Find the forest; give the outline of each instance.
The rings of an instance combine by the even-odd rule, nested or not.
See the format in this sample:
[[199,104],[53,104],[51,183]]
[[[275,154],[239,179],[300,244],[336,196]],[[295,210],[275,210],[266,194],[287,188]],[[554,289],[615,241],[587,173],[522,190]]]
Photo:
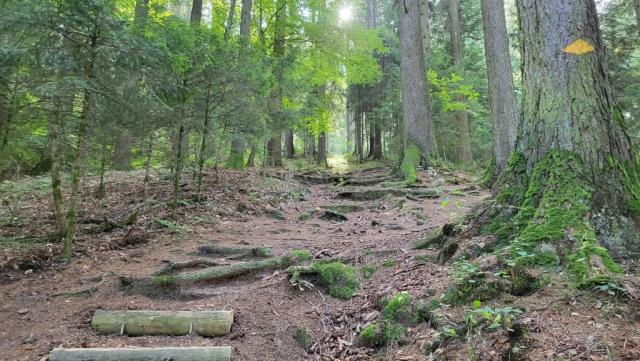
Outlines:
[[0,360],[68,361],[392,360],[547,361],[640,360],[640,0],[0,0],[0,327]]

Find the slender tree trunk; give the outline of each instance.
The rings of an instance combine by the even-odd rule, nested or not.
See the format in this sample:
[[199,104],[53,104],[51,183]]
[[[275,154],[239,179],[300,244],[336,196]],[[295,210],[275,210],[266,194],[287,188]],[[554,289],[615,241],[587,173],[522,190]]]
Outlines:
[[244,169],[245,164],[244,155],[244,149],[245,151],[244,142],[244,138],[239,134],[234,134],[231,143],[229,156],[226,163],[226,166],[233,169],[240,170]]
[[175,163],[173,181],[173,193],[171,207],[171,218],[175,220],[176,218],[177,207],[179,202],[180,194],[180,188],[181,176],[183,164],[182,141],[185,134],[185,129],[184,125],[180,125],[177,134],[177,139],[178,139],[176,152],[175,157]]
[[355,116],[355,149],[354,154],[357,162],[359,163],[363,162],[364,158],[363,149],[363,112],[359,108]]
[[345,117],[346,135],[347,139],[346,140],[346,152],[351,152],[352,150],[354,138],[354,131],[353,127],[354,119],[354,114],[351,108],[350,103],[348,103],[346,112]]
[[196,198],[199,202],[201,199],[201,195],[204,165],[206,160],[207,148],[207,141],[209,134],[209,106],[210,92],[208,89],[205,99],[204,114],[204,118],[202,134],[201,142],[200,147],[200,152],[198,164],[197,183],[197,189]]
[[286,132],[285,137],[285,152],[287,159],[294,159],[295,157],[294,136],[294,132],[291,128]]
[[429,157],[432,148],[431,121],[425,70],[425,60],[423,54],[422,38],[420,22],[420,0],[398,0],[399,21],[401,89],[403,113],[404,145],[403,159],[400,171],[406,183],[413,183],[417,181],[416,169],[421,162]]
[[230,0],[229,5],[229,10],[225,27],[224,35],[224,39],[225,43],[228,42],[229,37],[231,36],[231,32],[233,28],[234,23],[234,19],[236,7],[236,0]]
[[103,199],[105,195],[105,180],[106,166],[107,152],[107,148],[106,144],[102,144],[102,148],[100,166],[100,177],[98,189],[96,194],[98,199]]
[[282,119],[281,118],[283,93],[284,72],[283,71],[283,62],[285,51],[285,37],[286,15],[286,0],[276,0],[276,6],[275,23],[274,30],[273,53],[276,64],[275,74],[276,80],[276,87],[273,92],[272,99],[273,108],[272,111],[272,119],[273,135],[270,141],[270,164],[273,166],[282,166],[281,153],[282,153],[281,136]]
[[484,29],[485,55],[489,88],[489,97],[494,127],[494,150],[495,166],[492,183],[503,171],[506,167],[509,156],[514,148],[516,137],[516,132],[519,121],[512,70],[503,0],[481,0],[481,5]]
[[58,233],[61,238],[64,236],[66,224],[64,201],[62,189],[61,166],[62,160],[62,156],[60,148],[61,142],[60,138],[63,125],[64,113],[63,99],[59,96],[53,97],[53,105],[54,109],[49,116],[48,121],[49,142],[51,157],[51,169],[50,173],[52,184],[52,191],[54,210],[54,215],[56,222]]
[[[535,255],[541,244],[556,246],[578,284],[586,285],[606,280],[608,273],[617,269],[606,250],[597,245],[603,244],[614,257],[636,257],[640,249],[638,230],[632,218],[640,212],[640,174],[634,148],[627,133],[624,119],[614,99],[594,0],[573,1],[559,0],[517,0],[523,79],[523,117],[513,156],[505,173],[506,180],[497,199],[511,204],[518,214],[503,215],[497,221],[502,230],[507,229],[517,240],[513,251],[525,250]],[[570,44],[579,39],[591,44],[595,50],[584,54],[573,54],[562,50]]]
[[[455,72],[460,76],[464,76],[464,65],[463,52],[464,42],[462,38],[462,31],[463,29],[459,9],[459,0],[448,0],[449,20],[449,26],[452,50],[452,55]],[[465,110],[454,111],[454,118],[458,135],[456,154],[456,160],[464,164],[469,164],[472,160],[471,143],[468,116]],[[457,101],[464,101],[464,98],[458,98]]]
[[[83,176],[84,163],[88,142],[88,137],[90,122],[93,116],[94,109],[93,96],[90,89],[86,88],[84,90],[82,109],[79,119],[77,138],[77,142],[71,172],[70,194],[67,205],[66,221],[66,225],[64,233],[62,254],[64,258],[69,259],[71,255],[76,232],[76,210],[79,193],[80,183]],[[84,75],[89,83],[93,81],[94,77],[94,69],[96,57],[96,49],[98,44],[99,34],[97,26],[95,24],[90,41],[90,55],[84,67]]]
[[251,168],[252,168],[255,166],[256,148],[255,144],[252,144],[247,162],[246,167]]
[[153,152],[154,137],[154,133],[152,130],[149,134],[148,142],[146,151],[145,172],[143,183],[143,196],[146,200],[147,197],[149,181],[150,181],[150,173],[151,169]]
[[317,164],[323,167],[327,167],[328,166],[327,157],[327,135],[325,132],[321,132],[318,136],[318,143],[317,160]]

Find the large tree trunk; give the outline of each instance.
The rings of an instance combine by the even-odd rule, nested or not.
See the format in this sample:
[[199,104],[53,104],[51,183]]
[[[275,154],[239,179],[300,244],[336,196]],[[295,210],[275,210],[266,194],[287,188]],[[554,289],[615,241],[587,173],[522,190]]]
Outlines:
[[[449,26],[453,64],[455,72],[460,76],[464,76],[464,68],[463,49],[464,45],[462,37],[463,28],[459,10],[459,0],[448,0],[449,20]],[[454,111],[455,126],[458,134],[457,147],[455,154],[455,160],[462,163],[467,164],[472,161],[471,144],[468,116],[465,110]],[[458,98],[457,101],[464,101],[464,98]]]
[[399,20],[401,87],[404,128],[404,150],[403,159],[400,171],[405,181],[412,184],[417,180],[416,169],[421,162],[429,157],[432,147],[431,120],[425,71],[425,60],[423,54],[422,38],[420,22],[420,0],[399,0]]
[[226,163],[226,166],[233,169],[240,170],[244,169],[245,164],[244,155],[244,140],[240,134],[234,134],[232,140],[230,148],[230,153]]
[[[633,220],[640,210],[640,175],[634,149],[627,134],[624,119],[614,100],[594,1],[538,0],[517,0],[518,8],[524,95],[522,112],[523,118],[514,153],[505,172],[506,183],[502,187],[497,199],[515,206],[518,214],[504,214],[496,220],[496,234],[511,234],[517,241],[512,247],[515,254],[522,249],[535,255],[542,254],[540,261],[549,262],[548,247],[556,247],[578,284],[606,281],[610,272],[617,270],[607,251],[597,244],[605,245],[614,257],[636,257],[640,250],[638,233]],[[562,50],[579,39],[590,44],[595,50],[581,55]]]
[[519,121],[512,70],[503,0],[482,0],[481,5],[484,29],[484,40],[490,104],[494,126],[494,151],[495,165],[492,182],[499,176],[506,167],[508,159],[514,147],[516,136],[516,132]]
[[191,25],[200,25],[202,17],[202,11],[203,1],[201,0],[193,0],[190,18],[190,21]]
[[240,25],[240,34],[244,45],[248,44],[250,33],[250,27],[252,12],[253,0],[242,0],[241,20]]

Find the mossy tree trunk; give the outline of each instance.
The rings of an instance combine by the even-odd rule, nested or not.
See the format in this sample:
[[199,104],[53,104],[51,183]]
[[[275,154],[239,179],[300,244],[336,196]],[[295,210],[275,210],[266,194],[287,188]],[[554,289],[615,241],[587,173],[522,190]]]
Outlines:
[[423,54],[423,50],[420,17],[420,0],[399,0],[398,8],[399,14],[399,24],[401,72],[401,89],[403,113],[404,145],[404,152],[401,170],[401,174],[407,183],[414,183],[416,179],[416,168],[422,160],[428,157],[432,149],[431,118],[428,100],[428,92],[425,71],[425,60]]
[[[514,153],[502,178],[498,201],[515,206],[519,213],[506,215],[513,220],[497,228],[500,234],[510,234],[516,252],[520,249],[535,253],[535,261],[545,262],[550,259],[540,252],[552,245],[574,273],[577,283],[593,282],[617,269],[603,245],[617,258],[638,254],[640,243],[633,219],[639,208],[640,181],[637,163],[622,115],[615,103],[605,58],[594,1],[538,0],[517,0],[523,74],[523,118]],[[584,40],[596,49],[581,55],[565,52],[565,47],[579,39]]]
[[58,233],[60,237],[64,237],[64,231],[66,223],[65,219],[64,202],[62,187],[61,168],[62,162],[61,141],[61,132],[63,127],[64,111],[64,102],[60,96],[53,97],[53,111],[49,114],[48,123],[49,142],[51,158],[51,172],[50,170],[54,211]]

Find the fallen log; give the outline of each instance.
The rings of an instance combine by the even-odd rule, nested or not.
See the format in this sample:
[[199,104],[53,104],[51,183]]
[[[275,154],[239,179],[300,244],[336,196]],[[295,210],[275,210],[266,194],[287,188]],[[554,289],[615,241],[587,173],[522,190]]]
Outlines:
[[356,186],[369,186],[376,185],[380,183],[392,181],[396,179],[396,176],[390,175],[383,176],[366,177],[358,178],[354,178],[348,179],[338,184],[341,186],[349,186],[347,185]]
[[49,355],[49,361],[163,361],[167,360],[176,361],[229,361],[231,358],[231,347],[169,347],[147,348],[134,348],[129,348],[57,348],[51,351]]
[[325,174],[298,174],[293,177],[296,179],[307,183],[314,184],[329,184],[342,182],[346,179],[352,178],[350,176],[324,173]]
[[241,257],[245,257],[264,258],[272,256],[272,250],[267,247],[256,247],[252,248],[242,247],[225,247],[212,244],[207,245],[203,245],[198,248],[198,252],[200,255],[213,256],[236,256],[235,258]]
[[111,311],[97,310],[92,318],[91,327],[97,332],[105,334],[116,334],[132,336],[161,335],[188,335],[193,333],[203,336],[222,336],[229,333],[233,319],[233,311],[143,311]]

